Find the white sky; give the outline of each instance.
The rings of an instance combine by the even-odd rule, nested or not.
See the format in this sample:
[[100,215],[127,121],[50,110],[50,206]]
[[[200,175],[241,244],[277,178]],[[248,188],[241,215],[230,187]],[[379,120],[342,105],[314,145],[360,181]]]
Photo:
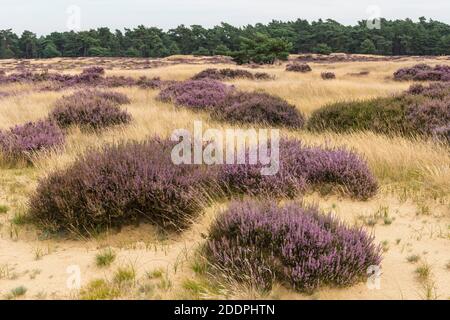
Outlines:
[[125,27],[134,27],[140,24],[168,29],[181,24],[189,25],[198,24],[209,27],[218,24],[223,21],[238,26],[260,22],[265,23],[273,19],[284,20],[294,20],[298,18],[311,20],[331,18],[345,24],[355,24],[357,21],[372,17],[367,11],[372,5],[378,7],[382,17],[393,19],[410,17],[415,20],[421,16],[445,22],[450,23],[450,0],[311,0],[305,1],[295,0],[146,0],[15,0],[0,0],[0,29],[12,29],[19,34],[26,29],[41,34],[46,34],[52,31],[68,31],[67,23],[69,19],[68,8],[72,5],[79,6],[81,14],[80,25],[81,30],[104,26],[121,29]]

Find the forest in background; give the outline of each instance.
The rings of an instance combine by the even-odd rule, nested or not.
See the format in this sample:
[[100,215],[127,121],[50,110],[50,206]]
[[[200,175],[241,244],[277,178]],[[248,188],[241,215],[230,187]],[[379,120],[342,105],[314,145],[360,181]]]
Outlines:
[[[388,55],[450,55],[450,25],[422,17],[417,22],[410,19],[400,20],[391,20],[381,19],[379,29],[369,29],[365,20],[353,26],[347,26],[330,19],[310,22],[301,19],[285,22],[274,20],[267,24],[260,24],[235,27],[226,23],[210,28],[205,28],[199,25],[186,26],[182,25],[166,31],[156,27],[146,27],[141,25],[133,29],[114,30],[104,27],[85,31],[55,32],[41,37],[30,31],[25,31],[19,36],[10,29],[0,31],[0,59],[15,58],[90,57],[137,57],[156,58],[179,54],[208,55],[231,55],[240,62],[272,62],[276,58],[282,58],[291,53],[315,53],[328,54],[334,52]],[[260,54],[264,56],[259,60],[247,56]],[[277,52],[274,56],[268,57],[271,52]]]

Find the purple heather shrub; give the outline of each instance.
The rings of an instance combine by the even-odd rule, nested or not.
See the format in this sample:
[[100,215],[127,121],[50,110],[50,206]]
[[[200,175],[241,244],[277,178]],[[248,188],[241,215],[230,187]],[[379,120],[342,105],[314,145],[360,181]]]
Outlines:
[[[283,197],[292,198],[306,191],[307,186],[304,175],[295,175],[290,166],[291,162],[286,157],[287,156],[284,142],[280,146],[279,171],[274,175],[263,175],[260,170],[268,166],[260,163],[254,164],[249,164],[249,149],[245,150],[246,160],[244,164],[224,164],[218,174],[218,180],[222,188],[228,195],[233,196],[242,194],[254,196],[262,198],[272,197],[283,198]],[[271,152],[270,147],[268,153],[268,157]]]
[[344,149],[323,149],[316,147],[311,147],[300,150],[291,143],[288,150],[292,152],[290,158],[288,158],[290,162],[289,166],[295,176],[303,176],[308,184],[320,189],[322,191],[329,191],[324,187],[332,185],[341,186],[346,194],[358,199],[366,200],[376,194],[378,187],[377,182],[366,163],[359,155]]
[[0,84],[5,83],[30,83],[49,82],[53,85],[48,85],[42,89],[63,88],[71,88],[75,86],[104,87],[138,86],[144,88],[150,88],[152,89],[159,88],[163,82],[158,78],[152,78],[142,77],[137,80],[131,77],[117,76],[104,76],[104,69],[100,67],[89,67],[91,68],[84,69],[81,74],[76,75],[53,73],[46,72],[40,73],[33,73],[29,71],[25,71],[18,73],[14,73],[7,76],[3,75],[0,75]]
[[450,66],[446,65],[436,65],[434,68],[426,64],[418,64],[409,68],[402,68],[398,70],[394,73],[394,79],[400,81],[408,81],[412,80],[417,81],[450,81]]
[[40,180],[36,191],[29,201],[31,215],[37,223],[54,231],[63,230],[86,232],[112,227],[119,227],[143,221],[148,221],[169,230],[179,230],[187,226],[190,222],[214,196],[216,181],[216,167],[201,165],[176,165],[170,160],[174,142],[154,138],[144,142],[132,142],[106,146],[99,150],[89,151],[68,168],[54,172],[47,177]]
[[425,86],[421,84],[412,84],[406,94],[409,94],[419,96],[423,96],[427,98],[436,99],[442,99],[450,96],[450,83],[440,82],[436,82]]
[[304,73],[313,71],[309,65],[305,63],[291,63],[286,66],[286,71],[295,72],[299,72]]
[[263,202],[248,201],[232,203],[227,211],[218,217],[211,227],[207,241],[204,247],[204,253],[214,271],[218,271],[228,277],[262,291],[269,291],[275,281],[301,292],[311,292],[322,286],[349,286],[367,278],[368,267],[381,264],[381,247],[374,244],[374,238],[366,233],[363,229],[348,226],[330,214],[326,215],[319,212],[318,207],[291,203],[279,208],[274,202]]
[[127,112],[120,109],[119,105],[125,103],[130,103],[129,99],[124,95],[116,92],[107,92],[87,90],[88,91],[79,91],[69,96],[66,96],[57,101],[54,109],[51,113],[50,118],[55,120],[62,128],[66,128],[72,125],[78,125],[83,128],[96,129],[117,125],[129,123],[131,121],[131,117]]
[[30,122],[22,125],[18,125],[6,131],[0,131],[0,152],[2,156],[9,160],[24,159],[29,160],[30,154],[47,149],[58,147],[64,143],[64,134],[57,124],[51,121],[44,121]]
[[295,106],[290,104],[282,98],[262,92],[248,92],[236,91],[231,93],[223,100],[222,107],[216,108],[213,112],[213,117],[219,120],[240,123],[258,123],[276,126],[284,126],[292,128],[302,128],[305,122],[304,116],[299,112]]
[[240,69],[229,69],[231,68],[221,69],[211,68],[204,70],[197,74],[192,77],[192,80],[212,79],[213,80],[230,80],[240,78],[254,80],[269,80],[274,78],[272,76],[264,72],[252,73],[246,70]]
[[450,98],[448,95],[445,99],[441,100],[438,99],[428,100],[420,104],[413,105],[407,110],[407,114],[406,118],[415,132],[426,135],[432,135],[435,130],[450,125]]
[[322,72],[321,75],[322,79],[325,80],[331,80],[336,78],[336,75],[332,72]]
[[378,184],[366,163],[359,155],[344,149],[324,149],[317,147],[305,147],[299,141],[282,139],[279,148],[279,172],[272,176],[265,176],[260,173],[261,165],[252,165],[247,162],[243,164],[225,165],[219,173],[219,181],[225,190],[230,190],[232,194],[239,193],[265,196],[269,194],[278,197],[293,197],[307,189],[318,188],[324,192],[329,191],[329,186],[340,186],[344,193],[358,199],[365,200],[375,195],[378,189]]
[[158,97],[161,101],[172,102],[176,105],[201,109],[217,107],[222,104],[224,100],[233,89],[234,88],[214,80],[206,79],[204,80],[191,80],[170,84],[161,91]]

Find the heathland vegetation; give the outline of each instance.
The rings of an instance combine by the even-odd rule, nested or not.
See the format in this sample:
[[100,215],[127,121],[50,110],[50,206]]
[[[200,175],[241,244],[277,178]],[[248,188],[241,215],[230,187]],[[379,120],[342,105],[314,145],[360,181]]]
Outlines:
[[[204,59],[188,56],[180,63],[149,68],[123,69],[121,62],[130,60],[136,67],[141,59],[92,58],[19,61],[0,61],[0,171],[4,188],[0,193],[0,281],[5,282],[12,299],[38,293],[36,282],[54,288],[64,282],[48,273],[48,265],[58,265],[66,278],[67,256],[76,257],[88,281],[76,297],[91,299],[178,297],[181,293],[190,298],[225,297],[240,298],[285,296],[326,293],[371,297],[388,292],[396,297],[415,297],[418,291],[427,299],[448,292],[445,281],[433,281],[432,266],[438,280],[448,278],[445,258],[448,253],[448,197],[450,165],[448,138],[450,123],[449,84],[447,58],[382,58],[384,63],[359,61],[327,63],[303,60],[305,56],[291,56],[289,62],[243,68],[231,63],[204,64]],[[175,164],[172,159],[175,142],[170,139],[176,129],[189,128],[198,120],[208,129],[280,128],[278,172],[272,176],[262,175],[262,164]],[[10,252],[29,243],[35,246],[33,263],[40,266],[45,276],[31,270],[23,270],[14,278],[5,257],[21,261],[17,269],[29,265],[29,255]],[[382,265],[385,291],[369,291],[363,282],[370,276],[369,271]],[[410,265],[421,260],[418,281]],[[49,248],[56,237],[55,253]],[[438,261],[430,267],[425,260]],[[211,141],[204,141],[203,153]]]

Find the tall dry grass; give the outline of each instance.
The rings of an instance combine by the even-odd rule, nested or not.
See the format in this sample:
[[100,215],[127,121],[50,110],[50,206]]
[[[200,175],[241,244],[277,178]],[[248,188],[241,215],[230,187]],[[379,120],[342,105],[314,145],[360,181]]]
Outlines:
[[[298,132],[283,130],[283,134],[297,138],[310,144],[348,147],[364,155],[378,178],[382,183],[382,190],[405,189],[430,192],[436,195],[446,196],[446,191],[450,189],[450,156],[447,148],[432,141],[394,137],[388,137],[371,133],[336,134],[332,133],[315,134],[304,131]],[[395,82],[389,78],[396,69],[404,65],[412,65],[414,61],[405,62],[381,62],[322,64],[312,64],[313,72],[302,74],[284,71],[284,65],[261,68],[251,71],[264,71],[276,76],[275,80],[264,81],[237,80],[230,82],[243,90],[263,90],[280,96],[295,104],[302,112],[308,114],[324,104],[340,100],[359,99],[392,94],[408,88],[409,83]],[[69,134],[66,145],[62,151],[52,151],[37,155],[34,161],[37,169],[43,174],[69,163],[88,148],[95,148],[107,143],[114,143],[121,140],[141,140],[153,135],[168,136],[176,129],[181,128],[191,129],[195,120],[203,120],[204,127],[225,128],[232,127],[227,124],[214,122],[205,113],[196,113],[155,100],[158,91],[133,88],[115,89],[131,97],[132,104],[125,107],[132,115],[134,120],[131,125],[109,129],[101,134],[91,133],[83,133],[75,128]],[[15,86],[8,89],[27,93],[0,100],[0,128],[6,128],[13,125],[46,117],[56,99],[65,92],[29,92],[29,86]],[[160,76],[164,79],[184,80],[211,65],[176,65],[167,67],[133,71],[125,70],[117,70],[107,71],[110,75],[147,76]],[[337,79],[332,81],[323,81],[320,77],[320,72],[330,69],[337,74]],[[370,72],[368,76],[358,77],[349,74],[365,70]],[[214,67],[231,67],[224,65],[214,65]]]

